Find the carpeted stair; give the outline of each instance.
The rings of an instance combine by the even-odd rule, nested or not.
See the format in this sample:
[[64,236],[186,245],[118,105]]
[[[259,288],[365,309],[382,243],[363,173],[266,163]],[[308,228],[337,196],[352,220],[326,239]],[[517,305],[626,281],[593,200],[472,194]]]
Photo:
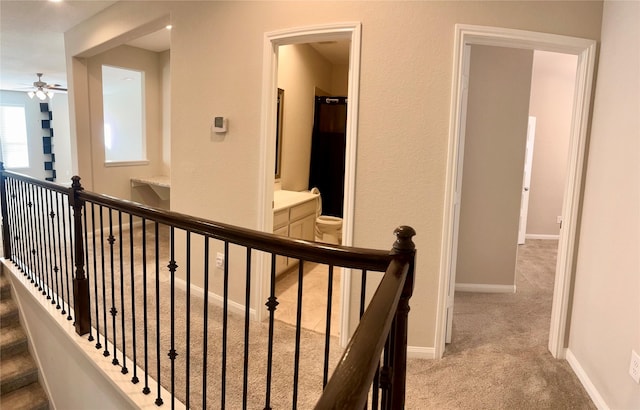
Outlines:
[[38,382],[38,370],[35,362],[29,353],[27,336],[20,325],[18,307],[11,295],[11,286],[9,280],[0,268],[0,408],[7,409],[49,409],[48,397]]

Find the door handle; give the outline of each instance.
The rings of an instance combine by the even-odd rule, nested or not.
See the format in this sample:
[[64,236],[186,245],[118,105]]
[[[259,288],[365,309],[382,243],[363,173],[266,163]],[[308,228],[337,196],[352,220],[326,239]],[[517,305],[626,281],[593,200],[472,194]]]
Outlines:
[[524,189],[525,192],[529,191],[529,189],[530,188],[526,187]]

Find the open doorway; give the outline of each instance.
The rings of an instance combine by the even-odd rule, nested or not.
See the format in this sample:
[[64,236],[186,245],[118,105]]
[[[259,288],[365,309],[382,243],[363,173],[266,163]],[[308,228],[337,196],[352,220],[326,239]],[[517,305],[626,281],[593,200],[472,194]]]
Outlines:
[[[342,223],[344,195],[346,132],[349,54],[350,39],[281,45],[278,50],[278,121],[276,147],[276,178],[274,186],[274,233],[292,238],[339,244],[342,240],[342,228],[329,232],[324,222],[329,214],[338,223]],[[327,266],[305,262],[303,269],[301,327],[324,334],[326,328],[327,294],[329,276]],[[275,318],[291,325],[296,325],[299,281],[298,259],[277,257],[275,296],[279,303]],[[340,296],[337,291],[332,297],[330,334],[337,337],[340,333]],[[340,271],[332,275],[332,289],[340,289]]]
[[[348,61],[345,65],[346,77],[346,92],[343,96],[348,98],[349,106],[346,117],[343,211],[343,219],[341,240],[344,245],[352,245],[355,184],[355,167],[357,132],[357,121],[359,85],[359,72],[361,27],[360,23],[338,23],[321,26],[291,29],[265,34],[263,109],[263,124],[261,144],[262,175],[259,196],[263,201],[263,206],[260,210],[259,221],[264,231],[273,232],[275,225],[280,219],[274,212],[274,191],[276,184],[274,172],[276,153],[277,107],[278,88],[284,89],[285,113],[291,94],[285,87],[280,86],[278,82],[281,46],[313,44],[317,47],[337,42],[346,44],[348,51]],[[350,280],[349,276],[343,274],[339,291],[341,302],[339,317],[340,344],[344,345],[348,337],[349,324],[348,320]],[[266,256],[260,264],[259,276],[261,285],[255,303],[261,304],[268,294],[270,278]],[[309,190],[308,169],[300,180],[301,190]],[[306,124],[306,133],[311,130],[314,122],[310,121]],[[282,162],[281,175],[286,172],[287,163]],[[307,104],[313,107],[313,94]],[[282,136],[285,141],[287,131],[283,129]],[[280,183],[290,184],[281,178]]]
[[[561,215],[578,56],[514,48],[471,45],[469,79],[465,126],[464,163],[461,191],[456,264],[456,294],[451,342],[453,350],[522,337],[516,345],[523,345],[533,340],[541,347],[547,342],[540,337],[548,332],[559,234],[558,215]],[[533,144],[533,118],[537,126],[537,145]],[[522,208],[529,208],[528,220],[524,220]],[[527,165],[526,157],[531,157],[536,166]],[[525,235],[520,233],[520,224],[527,226]]]
[[[549,347],[554,357],[562,357],[564,350],[564,341],[569,305],[569,295],[578,211],[578,199],[580,195],[587,122],[595,55],[595,41],[499,28],[457,25],[455,50],[454,77],[448,170],[443,238],[443,245],[439,312],[436,340],[436,357],[442,357],[448,332],[451,328],[456,282],[455,275],[459,240],[460,202],[462,190],[462,178],[465,150],[466,105],[467,105],[470,53],[472,45],[507,47],[527,51],[536,50],[553,51],[576,55],[578,59],[568,153],[567,175],[565,180],[562,210],[564,228],[560,231],[549,338]],[[523,167],[514,175],[519,187],[516,200],[519,204]],[[526,131],[526,118],[522,124]]]

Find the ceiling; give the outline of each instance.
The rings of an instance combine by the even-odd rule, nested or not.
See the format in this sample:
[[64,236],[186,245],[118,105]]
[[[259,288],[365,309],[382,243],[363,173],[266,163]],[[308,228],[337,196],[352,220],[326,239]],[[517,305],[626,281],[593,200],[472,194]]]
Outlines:
[[[44,0],[27,1],[23,0],[0,0],[0,90],[9,90],[28,91],[37,79],[36,73],[44,73],[42,80],[50,84],[59,84],[63,87],[67,88],[66,65],[64,47],[64,33],[81,22],[117,2],[113,1],[91,0],[61,1],[57,2]],[[348,64],[350,41],[329,41],[311,44],[311,46],[333,64]],[[164,29],[133,41],[129,45],[157,52],[170,49],[170,31]]]
[[62,2],[42,1],[21,1],[0,0],[0,90],[26,90],[37,79],[36,72],[44,73],[42,80],[48,83],[60,84],[66,87],[67,81],[64,48],[64,32],[86,19],[115,3],[117,1],[66,1]]

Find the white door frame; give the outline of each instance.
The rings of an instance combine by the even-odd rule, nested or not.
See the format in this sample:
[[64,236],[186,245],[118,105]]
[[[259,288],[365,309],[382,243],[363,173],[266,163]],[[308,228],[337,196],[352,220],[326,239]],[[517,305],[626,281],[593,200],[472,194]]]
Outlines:
[[[302,27],[265,33],[263,49],[263,86],[262,97],[260,163],[258,221],[258,225],[265,232],[273,232],[273,190],[275,179],[273,171],[275,166],[276,112],[278,60],[278,47],[284,45],[345,39],[351,40],[347,95],[349,103],[347,113],[343,218],[343,244],[348,246],[353,244],[353,233],[356,157],[358,122],[361,27],[361,22],[344,22],[323,25]],[[269,258],[262,254],[258,261],[257,276],[259,287],[254,304],[257,308],[257,319],[262,320],[266,314],[266,310],[261,308],[269,294],[270,284],[270,269]],[[349,320],[348,310],[350,298],[350,275],[343,273],[341,281],[341,321],[340,342],[345,347],[349,332]]]
[[454,59],[452,81],[452,94],[445,193],[443,230],[442,235],[437,322],[435,338],[435,358],[441,358],[445,349],[447,294],[451,280],[452,257],[455,253],[454,234],[454,206],[457,193],[455,189],[459,171],[458,162],[459,152],[464,149],[460,134],[462,93],[462,74],[465,61],[463,54],[465,45],[484,45],[548,51],[577,55],[578,62],[568,157],[568,170],[565,185],[562,213],[564,222],[560,234],[554,289],[549,341],[548,348],[554,357],[563,359],[565,352],[564,343],[568,317],[570,290],[574,267],[573,261],[576,248],[576,239],[586,141],[595,62],[596,42],[591,40],[558,35],[491,27],[467,25],[455,25]]

